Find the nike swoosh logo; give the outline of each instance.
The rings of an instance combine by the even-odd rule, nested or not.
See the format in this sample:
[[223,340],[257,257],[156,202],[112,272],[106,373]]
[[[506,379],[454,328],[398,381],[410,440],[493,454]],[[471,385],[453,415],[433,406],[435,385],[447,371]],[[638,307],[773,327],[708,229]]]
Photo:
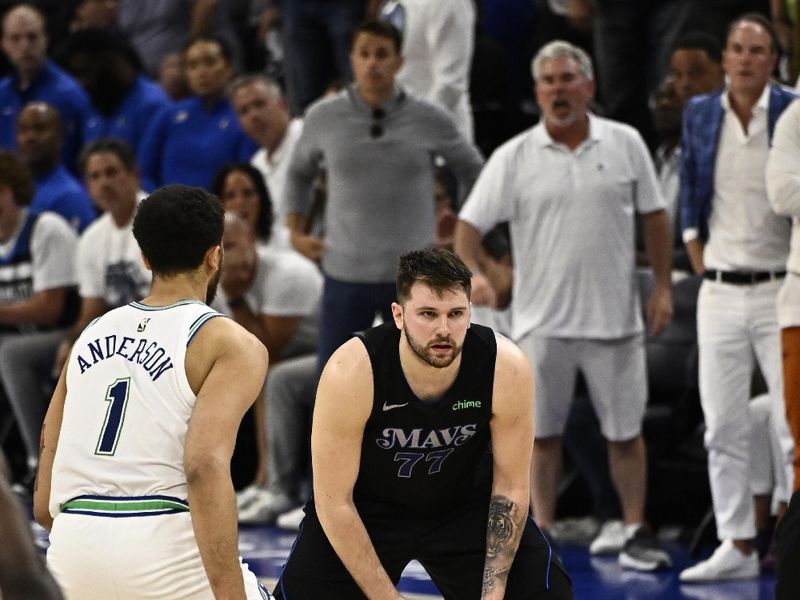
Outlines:
[[408,405],[409,403],[408,402],[400,404],[388,404],[384,401],[383,408],[383,412],[388,411],[397,408],[403,407]]

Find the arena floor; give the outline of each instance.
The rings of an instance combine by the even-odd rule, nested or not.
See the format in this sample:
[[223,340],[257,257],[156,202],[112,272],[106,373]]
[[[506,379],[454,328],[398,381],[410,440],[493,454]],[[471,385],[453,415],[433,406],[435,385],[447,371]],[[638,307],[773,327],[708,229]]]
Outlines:
[[[691,562],[686,548],[678,544],[671,544],[668,548],[675,564],[672,570],[654,574],[648,574],[623,570],[618,565],[615,558],[589,557],[586,545],[565,545],[561,547],[562,559],[573,581],[576,600],[773,600],[775,580],[773,575],[766,575],[755,581],[694,585],[681,585],[678,581],[678,572]],[[272,527],[240,527],[240,549],[243,559],[271,591],[295,539],[294,534]],[[399,589],[410,600],[442,600],[435,587],[419,564],[413,563],[405,570]],[[38,545],[43,548],[48,544],[45,532],[37,525],[33,525]],[[712,549],[708,548],[706,554],[710,554]]]

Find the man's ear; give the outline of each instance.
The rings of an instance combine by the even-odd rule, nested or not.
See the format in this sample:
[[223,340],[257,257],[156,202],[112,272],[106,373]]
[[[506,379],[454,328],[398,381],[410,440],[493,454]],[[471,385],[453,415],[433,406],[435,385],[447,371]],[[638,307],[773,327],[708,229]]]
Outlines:
[[213,271],[219,270],[221,266],[222,260],[222,249],[221,245],[215,245],[208,250],[206,254],[205,261],[208,266],[212,268]]
[[397,328],[402,331],[403,327],[403,309],[401,305],[397,302],[393,302],[391,306],[392,314],[394,322]]

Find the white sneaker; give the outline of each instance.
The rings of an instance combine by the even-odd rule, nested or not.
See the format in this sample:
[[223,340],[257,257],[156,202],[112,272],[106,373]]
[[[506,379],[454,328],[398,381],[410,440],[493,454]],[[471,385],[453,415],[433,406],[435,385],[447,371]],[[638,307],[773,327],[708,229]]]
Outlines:
[[276,523],[278,528],[294,531],[298,531],[305,516],[304,506],[301,506],[278,516]]
[[256,497],[246,506],[240,511],[238,517],[239,523],[246,524],[265,524],[274,521],[278,516],[296,506],[296,502],[284,494],[277,494],[268,490],[259,490]]
[[618,554],[622,549],[626,540],[624,523],[620,520],[608,520],[602,526],[599,532],[588,548],[591,555]]
[[240,511],[255,500],[259,493],[266,489],[255,484],[250,484],[236,493],[236,498],[237,510]]
[[754,579],[759,577],[760,571],[757,552],[752,552],[748,557],[736,548],[731,540],[725,540],[708,559],[686,569],[680,573],[679,580],[685,583],[703,582],[746,579]]

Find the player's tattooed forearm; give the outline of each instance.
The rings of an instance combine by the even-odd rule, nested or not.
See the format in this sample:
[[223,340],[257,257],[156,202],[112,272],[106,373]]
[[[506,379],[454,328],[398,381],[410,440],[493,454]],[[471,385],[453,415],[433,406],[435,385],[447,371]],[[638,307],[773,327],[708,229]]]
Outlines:
[[493,496],[490,504],[487,531],[486,560],[484,571],[482,592],[484,595],[496,588],[498,584],[505,585],[519,542],[527,514],[519,509],[513,501],[503,496]]
[[515,525],[512,519],[512,513],[514,510],[514,503],[506,498],[501,496],[494,496],[491,500],[489,511],[487,533],[487,557],[494,557],[499,555],[512,537],[514,533]]

